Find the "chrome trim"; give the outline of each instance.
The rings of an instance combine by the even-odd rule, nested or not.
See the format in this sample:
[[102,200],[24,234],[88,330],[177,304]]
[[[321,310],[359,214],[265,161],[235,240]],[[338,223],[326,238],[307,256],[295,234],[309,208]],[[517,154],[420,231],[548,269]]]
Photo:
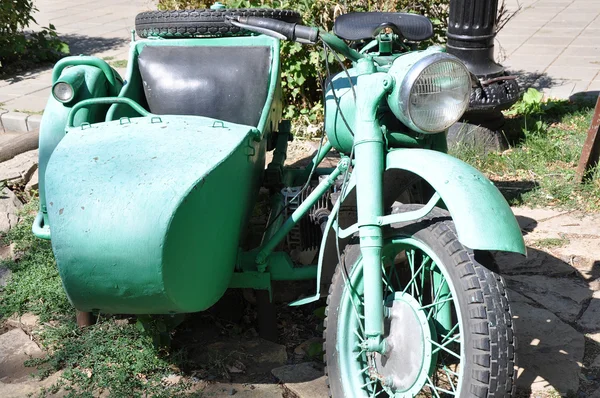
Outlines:
[[[470,77],[470,73],[464,63],[454,56],[446,53],[435,53],[419,60],[409,69],[401,83],[398,100],[399,102],[399,108],[402,112],[404,117],[415,127],[420,131],[424,133],[432,134],[441,132],[447,129],[447,127],[438,131],[425,131],[416,125],[410,114],[410,96],[415,82],[426,68],[438,62],[453,62],[459,64],[464,70],[466,75]],[[460,119],[468,107],[468,102],[463,113],[457,116],[456,121]]]

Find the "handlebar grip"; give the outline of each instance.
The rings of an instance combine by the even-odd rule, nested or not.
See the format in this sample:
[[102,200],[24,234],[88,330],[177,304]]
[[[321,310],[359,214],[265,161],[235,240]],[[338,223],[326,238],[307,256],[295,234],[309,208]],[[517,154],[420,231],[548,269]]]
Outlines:
[[319,35],[319,31],[317,28],[301,25],[295,25],[294,33],[296,40],[309,43],[314,43],[318,41]]
[[240,18],[239,21],[249,26],[258,28],[262,30],[268,30],[273,31],[279,33],[289,40],[294,40],[294,32],[295,24],[267,18],[255,17],[248,17],[246,18]]
[[267,32],[272,32],[277,33],[280,38],[305,43],[315,43],[319,36],[319,31],[317,28],[305,26],[267,18],[255,17],[238,17],[236,21],[232,21],[232,23],[237,23],[238,25],[250,30],[254,30],[260,33],[270,34]]

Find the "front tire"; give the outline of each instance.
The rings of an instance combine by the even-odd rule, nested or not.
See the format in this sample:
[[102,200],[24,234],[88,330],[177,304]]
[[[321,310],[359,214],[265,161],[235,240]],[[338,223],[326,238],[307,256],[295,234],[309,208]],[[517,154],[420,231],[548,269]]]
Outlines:
[[[359,245],[356,238],[346,247],[331,283],[325,322],[325,355],[330,392],[334,398],[351,397],[508,397],[514,393],[515,361],[513,324],[503,279],[477,262],[473,252],[460,244],[448,213],[435,208],[428,216],[415,222],[393,225],[387,234],[383,255],[384,279],[383,285],[386,310],[385,335],[387,347],[391,347],[385,355],[365,351],[361,344],[364,339],[364,320],[362,270]],[[400,205],[394,211],[409,211],[419,209],[421,205]]]

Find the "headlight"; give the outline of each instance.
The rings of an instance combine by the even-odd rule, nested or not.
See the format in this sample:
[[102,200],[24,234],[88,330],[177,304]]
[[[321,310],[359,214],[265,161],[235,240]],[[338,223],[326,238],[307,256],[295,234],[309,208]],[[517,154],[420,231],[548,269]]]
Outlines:
[[74,100],[80,87],[83,85],[85,73],[80,67],[71,67],[64,69],[61,75],[52,87],[52,96],[58,101],[64,104],[68,104]]
[[62,103],[67,103],[71,101],[74,97],[75,93],[73,88],[70,83],[62,82],[57,82],[52,89],[52,94],[56,100]]
[[399,65],[391,68],[390,72],[395,71],[396,82],[400,83],[388,98],[388,102],[395,115],[407,126],[422,133],[436,133],[444,131],[459,120],[468,107],[471,87],[471,81],[469,72],[462,62],[452,55],[440,52],[426,55],[416,61],[407,57],[400,57],[397,61]]

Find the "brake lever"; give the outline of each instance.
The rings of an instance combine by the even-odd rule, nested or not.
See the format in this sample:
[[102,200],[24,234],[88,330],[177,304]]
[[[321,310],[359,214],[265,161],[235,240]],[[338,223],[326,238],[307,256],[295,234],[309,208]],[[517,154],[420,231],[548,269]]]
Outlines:
[[270,36],[280,40],[287,40],[288,38],[282,34],[271,30],[267,29],[246,24],[239,21],[240,17],[238,16],[228,16],[224,17],[228,20],[228,22],[235,26],[243,29]]

